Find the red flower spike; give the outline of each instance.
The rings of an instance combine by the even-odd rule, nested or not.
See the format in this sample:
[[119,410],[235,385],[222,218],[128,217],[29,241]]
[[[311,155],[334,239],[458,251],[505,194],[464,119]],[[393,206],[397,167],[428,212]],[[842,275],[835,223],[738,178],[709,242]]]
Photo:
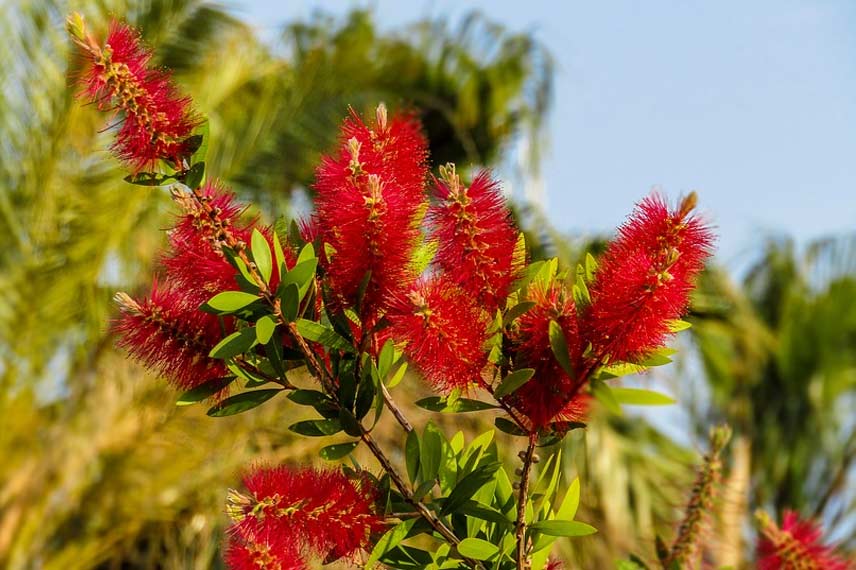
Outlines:
[[459,287],[445,274],[439,274],[427,279],[420,280],[406,297],[398,301],[388,315],[390,326],[388,330],[391,337],[404,345],[404,352],[413,363],[417,365],[428,382],[438,391],[449,392],[456,388],[465,389],[480,380],[481,373],[487,363],[487,354],[484,348],[490,317],[477,303],[474,297]]
[[574,368],[577,372],[583,368],[583,358],[575,305],[571,295],[558,283],[548,284],[534,283],[528,288],[527,299],[537,304],[518,318],[512,334],[515,368],[531,368],[535,370],[533,377],[510,396],[512,405],[523,413],[530,420],[534,427],[540,429],[553,422],[578,422],[584,419],[588,409],[588,396],[582,393],[578,386],[579,380],[568,375],[554,356],[549,337],[550,322],[555,321],[563,331]]
[[201,121],[191,108],[191,99],[180,95],[168,72],[151,68],[152,52],[142,45],[138,32],[125,24],[113,21],[103,47],[77,39],[89,59],[90,65],[81,80],[84,86],[84,95],[97,104],[100,110],[115,110],[121,114],[121,122],[113,148],[116,155],[137,171],[150,167],[159,159],[179,161],[189,155],[188,139]]
[[[314,227],[325,246],[321,261],[332,291],[343,306],[352,307],[357,304],[364,279],[369,275],[361,307],[363,320],[370,326],[376,317],[388,307],[390,299],[405,294],[416,278],[409,265],[420,236],[419,219],[425,207],[424,182],[427,171],[427,144],[415,119],[409,116],[397,116],[388,121],[385,110],[381,105],[374,128],[367,127],[355,114],[344,123],[338,156],[324,158],[317,171],[317,191]],[[334,252],[332,260],[327,257],[326,246],[331,246]]]
[[517,278],[525,260],[521,255],[514,255],[519,234],[512,222],[510,214],[497,182],[493,181],[487,172],[480,172],[469,187],[463,186],[451,163],[441,170],[441,180],[435,180],[435,193],[439,202],[429,210],[428,217],[432,225],[432,235],[439,245],[434,261],[442,270],[453,276],[458,284],[477,298],[490,313],[504,304],[512,282]]
[[234,522],[231,531],[246,541],[252,541],[258,537],[288,537],[288,541],[323,558],[329,555],[350,556],[368,545],[370,535],[385,528],[385,523],[376,506],[377,492],[368,479],[356,480],[349,478],[341,470],[323,470],[308,468],[280,467],[255,469],[243,479],[250,495],[230,492],[228,511]]
[[128,350],[131,356],[148,367],[157,370],[171,381],[178,389],[189,390],[213,379],[225,376],[227,371],[223,361],[208,357],[209,352],[223,337],[217,316],[198,311],[196,304],[189,302],[185,294],[172,288],[160,288],[155,282],[149,298],[137,302],[124,293],[118,293],[115,298],[123,314],[114,325],[114,331],[120,335],[119,346]]
[[[186,292],[198,306],[219,292],[239,289],[236,278],[237,270],[227,261],[222,248],[227,244],[227,236],[221,235],[217,227],[192,197],[182,193],[174,195],[184,211],[175,226],[169,233],[170,252],[161,261],[171,285]],[[217,181],[207,183],[202,191],[205,200],[219,212],[219,217],[228,229],[231,239],[244,245],[249,244],[255,220],[245,224],[239,221],[245,207],[235,201],[235,196]],[[292,248],[284,247],[283,252],[287,267],[291,268],[297,260]],[[279,281],[279,268],[274,267],[270,284],[271,289],[275,291]],[[272,248],[274,235],[268,227],[259,227]]]
[[663,198],[657,195],[649,196],[642,201],[608,246],[600,261],[593,283],[589,286],[592,302],[583,319],[583,337],[593,345],[594,354],[601,358],[609,356],[612,361],[636,361],[664,345],[670,334],[670,321],[681,317],[686,313],[693,280],[702,269],[711,252],[713,233],[701,219],[691,214],[696,202],[694,193],[688,196],[676,210],[671,210]]
[[237,537],[232,539],[227,549],[224,557],[229,570],[304,570],[308,567],[302,558],[295,542],[286,536],[282,536],[275,540],[266,540],[258,537],[248,538]]
[[786,510],[781,528],[776,525],[766,513],[759,511],[756,515],[760,523],[762,536],[758,544],[758,570],[853,570],[856,566],[837,556],[832,547],[823,544],[821,531],[816,522],[807,520],[800,520],[798,513]]

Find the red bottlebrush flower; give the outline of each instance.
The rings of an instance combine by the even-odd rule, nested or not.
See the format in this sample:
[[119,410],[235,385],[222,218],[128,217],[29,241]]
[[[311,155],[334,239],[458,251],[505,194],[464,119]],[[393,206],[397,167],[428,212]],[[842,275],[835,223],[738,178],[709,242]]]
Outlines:
[[82,79],[85,95],[103,110],[115,110],[121,114],[121,122],[113,148],[117,156],[128,163],[136,172],[151,166],[159,159],[178,161],[191,153],[187,140],[201,121],[192,110],[190,98],[181,96],[172,82],[169,72],[148,67],[153,53],[143,45],[137,31],[125,24],[114,21],[111,25],[108,36],[103,46],[98,46],[94,41],[75,36],[76,41],[85,51],[90,64]]
[[230,531],[247,542],[263,537],[265,542],[275,547],[279,542],[288,542],[322,557],[352,555],[367,545],[371,534],[383,529],[386,525],[376,506],[377,491],[367,478],[357,480],[347,477],[341,470],[281,467],[255,469],[243,479],[250,495],[232,491],[229,497],[228,512],[235,522]]
[[572,377],[565,371],[556,359],[551,346],[549,331],[551,321],[555,321],[564,333],[574,371],[580,371],[584,365],[575,304],[570,294],[558,283],[533,283],[528,287],[527,300],[535,302],[534,306],[518,318],[512,334],[515,368],[531,368],[535,370],[533,377],[510,396],[511,403],[529,419],[535,428],[542,428],[553,422],[577,422],[583,420],[588,409],[588,396],[582,393],[578,384],[585,380]]
[[444,271],[453,276],[459,285],[472,294],[491,312],[503,305],[511,285],[525,262],[523,256],[515,252],[519,234],[515,228],[498,185],[486,172],[479,173],[468,187],[462,185],[453,164],[441,169],[442,179],[435,181],[435,192],[439,202],[429,210],[428,217],[432,224],[432,235],[438,243],[438,250],[434,262]]
[[388,315],[390,321],[389,334],[396,341],[403,344],[405,353],[420,369],[428,382],[439,391],[448,392],[456,388],[466,388],[480,380],[481,372],[487,363],[487,354],[484,347],[487,340],[487,330],[490,320],[489,315],[478,306],[474,297],[459,287],[446,274],[438,274],[429,279],[420,280],[406,297],[399,299]]
[[397,116],[387,121],[385,109],[381,105],[375,127],[369,128],[355,114],[343,125],[342,140],[338,155],[324,158],[317,171],[315,227],[325,245],[331,246],[335,252],[330,260],[325,253],[321,260],[332,291],[344,306],[355,306],[364,279],[370,274],[362,304],[363,320],[371,321],[388,306],[390,299],[405,293],[416,277],[409,265],[420,236],[419,219],[425,206],[424,181],[427,171],[427,145],[417,122],[411,116]]
[[232,570],[305,570],[307,566],[301,556],[297,544],[286,535],[278,539],[270,540],[258,537],[249,538],[237,537],[233,538],[228,547],[224,556],[227,566]]
[[149,298],[137,302],[125,293],[117,293],[116,299],[123,313],[114,326],[114,330],[120,335],[119,346],[126,348],[133,357],[148,367],[158,370],[180,389],[192,389],[212,379],[225,376],[227,371],[223,361],[208,357],[209,352],[223,337],[218,317],[198,310],[198,305],[190,301],[184,293],[171,288],[160,288],[155,282]]
[[591,343],[595,354],[601,358],[609,356],[612,361],[634,361],[663,346],[670,334],[669,322],[685,314],[694,278],[702,269],[711,252],[713,236],[709,227],[691,212],[695,205],[695,194],[691,194],[673,211],[660,196],[652,195],[642,201],[627,221],[618,231],[618,235],[608,246],[596,271],[594,282],[589,286],[592,302],[583,320],[584,339]]
[[[235,201],[235,196],[216,181],[207,183],[202,190],[203,197],[218,213],[219,222],[225,230],[211,219],[208,213],[191,197],[185,194],[176,194],[175,198],[184,211],[169,234],[170,252],[160,260],[171,284],[185,292],[200,304],[219,292],[239,289],[235,277],[238,271],[227,261],[222,247],[237,244],[249,244],[255,220],[243,225],[240,220],[244,207]],[[296,260],[292,248],[284,247],[283,251],[287,267],[292,268]],[[279,268],[274,267],[270,285],[274,291],[279,281]],[[273,233],[269,228],[259,227],[260,231],[265,235],[272,247]]]
[[758,544],[758,570],[853,570],[856,566],[837,556],[832,547],[823,544],[821,530],[815,521],[801,520],[796,512],[786,511],[781,528],[764,512],[760,511],[756,515],[760,523],[762,536]]

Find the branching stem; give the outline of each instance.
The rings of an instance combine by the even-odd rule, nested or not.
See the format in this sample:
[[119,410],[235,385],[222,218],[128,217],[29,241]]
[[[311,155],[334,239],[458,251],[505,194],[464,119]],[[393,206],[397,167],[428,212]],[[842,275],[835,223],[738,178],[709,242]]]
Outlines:
[[529,479],[531,468],[534,462],[537,437],[535,432],[529,433],[529,439],[527,448],[523,454],[523,465],[520,477],[518,496],[516,531],[517,546],[516,550],[517,566],[519,570],[525,570],[528,566],[527,546],[525,534],[526,528],[526,521],[525,516],[528,497],[529,485]]

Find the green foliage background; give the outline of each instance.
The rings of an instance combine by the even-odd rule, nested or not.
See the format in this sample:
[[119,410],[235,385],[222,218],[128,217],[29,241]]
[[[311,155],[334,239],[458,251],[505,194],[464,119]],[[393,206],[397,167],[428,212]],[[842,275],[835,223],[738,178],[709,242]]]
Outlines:
[[[357,11],[342,21],[323,16],[284,26],[280,43],[272,47],[220,6],[194,0],[154,1],[9,1],[0,8],[0,375],[0,564],[13,569],[218,568],[225,489],[237,484],[240,469],[251,462],[312,461],[317,442],[293,439],[286,430],[294,412],[269,405],[239,416],[214,421],[197,408],[174,408],[175,393],[115,351],[109,329],[114,291],[147,288],[172,210],[165,192],[125,185],[121,167],[109,156],[105,117],[75,100],[69,77],[78,69],[62,26],[67,12],[83,11],[93,28],[103,31],[112,13],[136,25],[210,120],[212,137],[207,166],[268,218],[290,213],[293,195],[310,187],[316,159],[335,141],[336,127],[350,105],[363,112],[382,100],[392,107],[419,108],[429,134],[434,164],[496,165],[518,135],[539,142],[551,92],[552,59],[529,35],[514,35],[476,14],[454,28],[443,22],[422,22],[393,33],[379,33],[370,14]],[[852,463],[856,454],[852,408],[856,378],[856,254],[849,240],[838,239],[812,245],[805,256],[786,241],[769,243],[743,283],[718,270],[707,273],[695,303],[692,335],[681,339],[690,357],[668,377],[702,434],[711,421],[728,419],[736,428],[732,468],[710,551],[718,562],[738,566],[745,557],[743,522],[753,506],[793,507],[821,517],[851,551],[856,546]],[[563,545],[562,555],[579,568],[607,568],[631,551],[651,559],[655,532],[670,538],[697,454],[665,436],[636,414],[615,418],[596,413],[588,430],[567,440],[566,481],[579,474],[584,484],[581,517],[601,529],[595,537]],[[572,264],[590,244],[553,233],[538,213],[519,210],[534,256],[557,255]],[[443,418],[449,434],[462,427],[473,435],[486,428],[474,420]],[[380,432],[392,449],[403,442],[391,428]],[[415,377],[407,384],[415,397],[424,390]],[[530,168],[537,169],[537,144]]]

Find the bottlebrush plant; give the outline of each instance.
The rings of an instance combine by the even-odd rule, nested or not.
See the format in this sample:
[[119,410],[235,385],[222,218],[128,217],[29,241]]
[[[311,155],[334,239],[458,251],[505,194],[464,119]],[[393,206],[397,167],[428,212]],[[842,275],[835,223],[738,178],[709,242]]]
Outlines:
[[[296,435],[333,439],[319,454],[334,467],[295,465],[250,467],[241,490],[229,491],[226,510],[231,519],[224,559],[233,570],[307,568],[311,560],[348,559],[365,567],[517,569],[560,568],[549,556],[557,538],[586,536],[597,531],[575,517],[580,500],[579,480],[559,492],[560,453],[539,458],[538,449],[550,450],[572,430],[584,428],[589,409],[597,403],[618,414],[622,404],[663,404],[671,401],[659,393],[614,385],[617,378],[669,362],[668,339],[690,325],[682,320],[695,279],[711,252],[714,235],[695,211],[694,193],[673,206],[657,194],[643,199],[597,261],[591,254],[575,272],[560,268],[556,259],[528,262],[522,233],[515,227],[497,182],[483,171],[467,183],[450,163],[430,176],[426,141],[417,118],[407,112],[390,115],[382,104],[370,122],[352,112],[342,126],[340,145],[318,165],[314,215],[300,224],[269,226],[242,217],[244,208],[220,182],[205,179],[206,121],[171,83],[169,73],[150,67],[151,55],[133,29],[114,21],[103,43],[89,35],[79,14],[68,18],[69,32],[88,62],[82,74],[82,96],[115,116],[115,154],[129,167],[128,183],[168,187],[180,211],[162,258],[161,274],[146,298],[116,295],[121,314],[114,327],[128,353],[182,390],[179,405],[208,402],[210,417],[243,413],[263,404],[312,408],[318,417],[289,426]],[[412,364],[437,394],[415,403],[432,412],[491,414],[497,429],[519,438],[521,449],[507,462],[490,430],[467,443],[461,431],[449,439],[434,423],[414,427],[391,395]],[[694,567],[703,513],[710,508],[728,430],[717,430],[673,546],[661,544],[660,563],[669,570]],[[400,428],[404,465],[396,465],[372,434],[380,418],[390,411]],[[362,445],[377,459],[377,469],[336,464]],[[533,478],[533,465],[544,460],[538,479]],[[621,567],[645,567],[637,558]]]

